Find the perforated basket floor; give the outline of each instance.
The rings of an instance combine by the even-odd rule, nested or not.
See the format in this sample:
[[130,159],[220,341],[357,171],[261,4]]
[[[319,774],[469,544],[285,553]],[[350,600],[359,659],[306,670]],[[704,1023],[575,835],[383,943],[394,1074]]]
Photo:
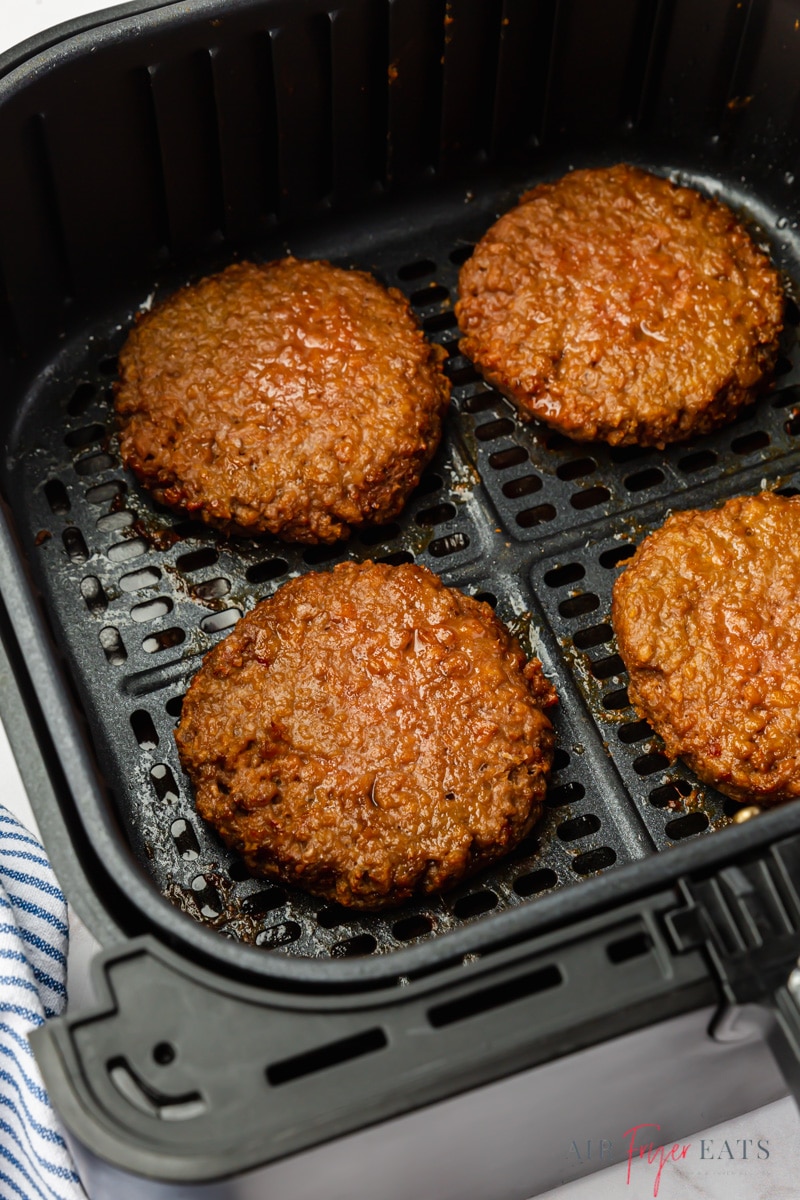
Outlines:
[[[67,346],[26,402],[14,447],[15,515],[30,548],[56,633],[85,708],[117,811],[133,850],[159,890],[192,917],[229,937],[302,956],[383,953],[502,908],[529,903],[549,889],[587,885],[593,875],[723,828],[737,807],[665,759],[658,740],[628,705],[625,675],[609,621],[611,586],[635,546],[673,507],[708,506],[733,493],[800,484],[800,366],[796,306],[791,304],[775,390],[720,433],[663,452],[576,444],[535,424],[526,426],[458,353],[454,304],[458,268],[493,217],[535,180],[528,176],[510,191],[467,193],[449,210],[417,208],[399,237],[394,218],[349,245],[340,233],[299,236],[291,250],[371,270],[407,293],[429,336],[446,346],[454,400],[442,448],[400,520],[334,548],[295,549],[270,540],[226,539],[157,507],[119,464],[109,395],[119,347],[133,316],[128,305]],[[530,838],[502,863],[439,900],[376,916],[353,915],[252,878],[197,817],[172,737],[185,689],[202,656],[247,611],[291,576],[349,558],[421,562],[442,575],[445,581],[488,600],[541,657],[562,701],[555,716],[558,749],[544,817]],[[795,234],[780,213],[759,211],[760,233],[789,277],[800,277]],[[261,258],[281,253],[280,246],[258,247]],[[740,195],[723,187],[721,194],[739,208]]]

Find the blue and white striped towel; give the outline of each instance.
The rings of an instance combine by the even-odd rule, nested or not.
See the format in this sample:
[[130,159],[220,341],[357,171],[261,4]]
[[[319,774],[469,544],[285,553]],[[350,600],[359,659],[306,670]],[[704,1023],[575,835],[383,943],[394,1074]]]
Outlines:
[[68,930],[66,902],[41,844],[0,804],[0,1197],[4,1200],[86,1200],[56,1118],[25,1035],[62,1011],[66,1002],[66,977]]

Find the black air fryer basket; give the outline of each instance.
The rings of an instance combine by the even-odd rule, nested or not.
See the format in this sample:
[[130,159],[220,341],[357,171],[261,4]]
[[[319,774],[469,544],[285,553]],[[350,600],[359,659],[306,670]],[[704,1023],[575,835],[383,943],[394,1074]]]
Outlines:
[[[577,444],[517,416],[460,355],[453,306],[459,268],[484,230],[529,186],[575,167],[630,161],[720,197],[737,210],[793,286],[800,278],[800,5],[783,0],[330,0],[200,0],[154,6],[135,4],[51,31],[0,58],[0,362],[3,443],[0,602],[2,712],[55,867],[73,904],[105,948],[96,965],[97,1008],[53,1022],[35,1037],[35,1050],[92,1196],[327,1197],[521,1200],[584,1169],[566,1156],[573,1139],[620,1135],[641,1120],[659,1123],[664,1143],[782,1094],[785,1080],[797,1089],[800,1024],[788,978],[800,950],[800,806],[733,823],[737,807],[665,757],[661,743],[631,709],[610,623],[611,584],[639,541],[674,508],[704,506],[765,487],[800,491],[800,313],[791,299],[775,388],[720,432],[664,451]],[[510,858],[438,900],[362,917],[253,878],[197,818],[172,738],[183,694],[202,657],[252,605],[298,573],[365,558],[425,563],[454,586],[487,599],[541,659],[559,694],[556,761],[543,821]],[[267,260],[289,252],[362,268],[406,292],[429,337],[446,346],[454,397],[444,442],[401,518],[331,549],[224,537],[158,507],[119,463],[110,399],[119,348],[139,306],[240,256]]]

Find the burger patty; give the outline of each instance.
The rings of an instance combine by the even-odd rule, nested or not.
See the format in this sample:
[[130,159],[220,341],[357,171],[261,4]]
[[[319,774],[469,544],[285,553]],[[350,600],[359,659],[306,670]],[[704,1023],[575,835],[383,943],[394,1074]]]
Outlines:
[[198,516],[211,525],[304,543],[333,542],[347,536],[354,525],[388,522],[399,513],[437,447],[449,398],[449,384],[440,366],[446,352],[426,342],[402,294],[384,288],[366,273],[336,268],[327,263],[288,258],[264,265],[237,264],[180,291],[139,319],[121,351],[115,403],[120,422],[122,459],[162,503]]
[[630,675],[629,693],[632,704],[664,740],[668,756],[683,758],[698,776],[737,801],[769,806],[800,795],[800,497],[786,498],[769,491],[758,495],[733,498],[716,510],[679,512],[643,542],[614,587],[612,617],[621,655]]
[[556,182],[537,186],[487,232],[461,270],[456,314],[464,337],[459,346],[490,382],[516,403],[523,419],[538,418],[572,438],[658,446],[707,432],[730,420],[774,367],[783,317],[783,297],[778,275],[728,207],[634,167],[622,166],[574,171]]
[[329,573],[310,574],[291,580],[239,622],[231,634],[206,656],[186,695],[176,738],[182,765],[193,783],[198,811],[253,870],[354,908],[375,909],[448,888],[513,848],[539,817],[553,752],[553,730],[543,711],[557,700],[537,660],[527,661],[519,645],[486,605],[447,587],[434,574],[419,566],[346,562]]

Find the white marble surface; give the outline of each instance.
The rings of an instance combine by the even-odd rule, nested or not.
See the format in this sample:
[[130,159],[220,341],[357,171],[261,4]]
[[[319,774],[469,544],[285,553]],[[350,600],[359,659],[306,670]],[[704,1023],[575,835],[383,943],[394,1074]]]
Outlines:
[[[629,1178],[625,1164],[604,1169],[547,1193],[541,1200],[649,1200],[658,1181],[657,1200],[796,1200],[800,1195],[800,1117],[794,1103],[786,1098],[714,1129],[704,1130],[684,1139],[686,1157],[666,1163],[657,1182],[658,1162],[635,1161]],[[47,27],[105,6],[82,0],[5,0],[0,17],[0,52]],[[71,1004],[80,1008],[90,995],[87,966],[94,951],[93,939],[73,914],[71,921],[71,943],[69,973]],[[0,798],[30,828],[35,829],[34,818],[3,730],[0,725]]]

